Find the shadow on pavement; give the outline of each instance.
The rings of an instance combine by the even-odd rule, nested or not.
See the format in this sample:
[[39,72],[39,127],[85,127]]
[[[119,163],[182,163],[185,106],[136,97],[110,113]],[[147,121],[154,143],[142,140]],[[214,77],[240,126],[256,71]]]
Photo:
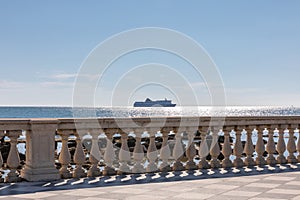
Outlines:
[[273,167],[267,166],[260,167],[256,166],[251,168],[245,167],[241,169],[232,168],[228,169],[214,169],[185,171],[181,171],[175,172],[175,171],[164,173],[160,172],[156,173],[136,174],[123,175],[109,176],[102,176],[94,178],[68,179],[61,180],[48,182],[27,182],[25,181],[17,183],[0,183],[0,195],[9,195],[24,194],[47,191],[64,190],[77,189],[97,187],[120,186],[124,185],[143,184],[147,184],[163,182],[181,181],[196,180],[200,179],[217,178],[231,177],[248,176],[274,173],[289,172],[300,171],[300,164],[288,164],[286,165],[278,165]]

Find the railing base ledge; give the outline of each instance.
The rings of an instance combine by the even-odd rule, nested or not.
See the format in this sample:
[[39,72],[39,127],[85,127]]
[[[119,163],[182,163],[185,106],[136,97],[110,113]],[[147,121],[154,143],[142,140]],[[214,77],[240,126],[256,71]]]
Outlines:
[[49,168],[35,169],[27,167],[25,167],[25,168],[21,170],[21,177],[26,180],[30,182],[43,181],[50,181],[62,179],[61,178],[58,170],[54,168]]

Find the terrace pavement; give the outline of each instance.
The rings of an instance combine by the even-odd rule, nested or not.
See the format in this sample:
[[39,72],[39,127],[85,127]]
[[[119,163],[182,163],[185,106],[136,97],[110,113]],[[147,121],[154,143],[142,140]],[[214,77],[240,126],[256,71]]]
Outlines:
[[250,170],[246,169],[239,172],[227,171],[213,171],[209,170],[201,172],[197,170],[192,173],[180,172],[165,174],[150,174],[119,176],[61,180],[49,182],[24,182],[10,184],[6,183],[0,184],[0,199],[54,199],[103,200],[101,199],[109,200],[124,199],[128,200],[143,199],[172,199],[176,200],[191,199],[204,199],[219,200],[235,199],[266,200],[273,199],[278,200],[285,199],[300,200],[300,165],[294,165],[293,167],[289,166],[280,166],[276,167],[271,170],[267,168],[258,168]]

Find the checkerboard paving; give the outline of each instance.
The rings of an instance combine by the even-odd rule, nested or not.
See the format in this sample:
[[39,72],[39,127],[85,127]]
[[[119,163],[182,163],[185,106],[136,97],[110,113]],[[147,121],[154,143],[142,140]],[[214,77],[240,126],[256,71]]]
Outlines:
[[300,172],[297,171],[293,172],[289,172],[247,176],[203,179],[149,183],[143,184],[135,184],[104,186],[99,185],[95,186],[90,186],[87,181],[81,181],[81,187],[76,187],[68,182],[62,186],[57,186],[57,183],[34,183],[24,182],[12,184],[0,184],[0,199],[13,199],[17,200],[22,199],[49,199],[92,200],[109,200],[124,199],[128,200],[163,199],[168,199],[181,200],[190,199],[229,200],[239,199],[240,200],[246,199],[253,200],[282,200],[287,199],[296,200],[300,200]]

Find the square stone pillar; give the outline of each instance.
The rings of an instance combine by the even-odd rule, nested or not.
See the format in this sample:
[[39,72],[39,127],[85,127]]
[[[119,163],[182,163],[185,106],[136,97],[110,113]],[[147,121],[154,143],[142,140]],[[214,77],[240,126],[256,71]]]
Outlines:
[[26,132],[26,161],[25,165],[21,171],[21,177],[29,181],[44,181],[55,180],[60,179],[59,171],[56,169],[54,156],[55,152],[55,133],[57,128],[58,120],[52,119],[35,119],[31,120],[31,126],[30,130]]

